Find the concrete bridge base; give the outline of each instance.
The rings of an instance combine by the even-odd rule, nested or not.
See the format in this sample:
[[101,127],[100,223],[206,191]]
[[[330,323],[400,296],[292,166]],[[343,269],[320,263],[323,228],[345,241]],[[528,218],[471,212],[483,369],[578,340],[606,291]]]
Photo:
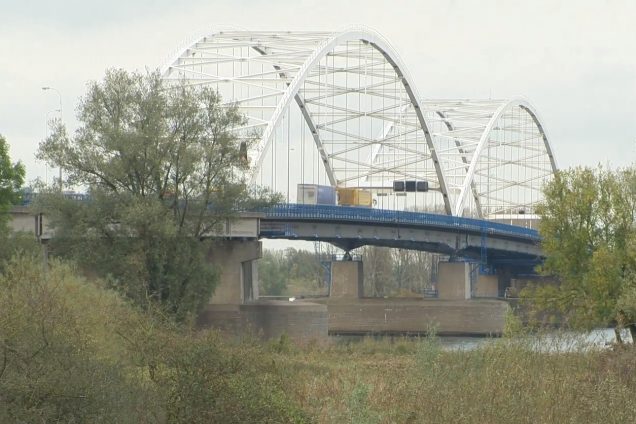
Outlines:
[[328,299],[329,319],[329,334],[425,334],[434,329],[437,334],[445,336],[499,336],[503,332],[508,303],[502,300],[452,300],[396,298],[392,299],[368,298],[364,299]]
[[202,312],[197,321],[198,328],[217,328],[232,336],[241,337],[248,335],[254,336],[265,340],[279,338],[284,334],[296,342],[305,343],[313,341],[326,342],[328,334],[328,320],[327,305],[308,302],[299,302],[260,300],[250,304],[238,305],[225,305],[211,304]]
[[479,273],[478,264],[472,264],[468,262],[440,262],[438,265],[438,296],[440,300],[466,300],[474,298],[495,298],[502,297],[503,291],[500,287],[502,284],[502,275],[491,275]]
[[349,298],[351,299],[363,297],[363,263],[360,259],[355,261],[335,261],[331,262],[331,284],[329,296],[333,298]]
[[326,305],[303,302],[258,300],[258,279],[257,260],[262,257],[262,246],[259,240],[225,240],[215,243],[209,252],[208,259],[220,272],[219,282],[209,303],[197,320],[198,328],[217,328],[231,335],[239,337],[251,335],[265,339],[277,338],[284,334],[299,342],[307,342],[311,340],[325,341],[328,334],[328,317]]
[[258,299],[258,272],[256,262],[262,255],[262,242],[255,240],[221,240],[214,243],[208,254],[208,259],[220,272],[218,284],[209,304],[224,305],[238,305]]

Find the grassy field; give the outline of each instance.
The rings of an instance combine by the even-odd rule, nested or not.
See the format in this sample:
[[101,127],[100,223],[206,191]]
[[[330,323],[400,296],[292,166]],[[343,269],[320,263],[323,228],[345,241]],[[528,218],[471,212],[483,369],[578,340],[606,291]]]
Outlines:
[[283,341],[272,343],[271,347],[284,366],[292,388],[288,393],[306,411],[320,423],[624,423],[636,422],[636,350],[628,348],[582,353],[543,353],[530,348],[528,343],[518,340],[501,339],[473,351],[444,351],[435,338],[422,341],[400,340],[396,342],[371,340],[328,347],[309,346],[296,348]]

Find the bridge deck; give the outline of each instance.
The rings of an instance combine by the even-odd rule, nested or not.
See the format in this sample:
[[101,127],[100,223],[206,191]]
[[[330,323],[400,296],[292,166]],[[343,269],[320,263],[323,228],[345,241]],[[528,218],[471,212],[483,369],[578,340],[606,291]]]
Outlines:
[[441,230],[465,233],[484,234],[491,236],[509,237],[517,240],[524,239],[531,242],[536,242],[540,241],[539,233],[533,229],[478,219],[452,216],[423,212],[411,212],[357,207],[322,205],[288,204],[283,204],[258,210],[266,215],[264,220],[284,221],[295,220],[326,222],[357,223],[399,225],[436,228]]

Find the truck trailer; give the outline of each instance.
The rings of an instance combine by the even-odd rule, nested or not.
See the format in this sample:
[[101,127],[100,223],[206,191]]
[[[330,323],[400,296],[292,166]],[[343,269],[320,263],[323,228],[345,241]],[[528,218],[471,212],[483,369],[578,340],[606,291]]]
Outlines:
[[370,191],[362,189],[357,188],[353,188],[337,187],[338,201],[338,205],[349,206],[372,207],[372,195]]
[[316,205],[337,205],[336,196],[336,191],[334,187],[314,184],[297,184],[297,203],[301,204]]

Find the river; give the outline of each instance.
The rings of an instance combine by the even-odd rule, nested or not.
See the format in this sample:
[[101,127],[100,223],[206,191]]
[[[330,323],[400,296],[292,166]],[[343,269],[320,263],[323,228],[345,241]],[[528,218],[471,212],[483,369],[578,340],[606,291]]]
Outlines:
[[[530,336],[524,340],[532,347],[538,350],[549,352],[562,352],[583,351],[593,349],[603,349],[608,347],[616,341],[613,327],[593,330],[588,332],[553,331],[542,335]],[[459,350],[473,350],[494,342],[499,339],[484,337],[462,337],[444,336],[438,338],[443,349],[448,351]],[[363,341],[367,336],[330,336],[330,339],[336,343],[355,343]],[[397,336],[372,336],[378,340],[387,339],[396,342],[404,338]],[[624,342],[631,343],[631,337],[627,330],[622,330],[621,335]]]

